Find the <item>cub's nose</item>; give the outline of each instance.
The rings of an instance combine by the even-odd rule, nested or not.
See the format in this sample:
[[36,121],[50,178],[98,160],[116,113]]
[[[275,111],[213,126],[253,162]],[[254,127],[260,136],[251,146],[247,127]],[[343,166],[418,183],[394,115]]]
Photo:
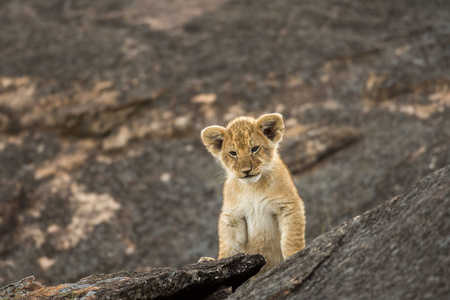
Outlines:
[[246,174],[247,176],[252,170],[252,166],[248,166],[250,167],[241,168],[241,172]]

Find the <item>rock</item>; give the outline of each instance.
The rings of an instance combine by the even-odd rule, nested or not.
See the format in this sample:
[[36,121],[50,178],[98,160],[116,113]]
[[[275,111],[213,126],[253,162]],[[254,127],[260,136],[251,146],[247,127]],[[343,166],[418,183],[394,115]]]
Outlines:
[[[449,164],[450,116],[450,63],[448,19],[450,1],[290,1],[259,0],[254,1],[197,0],[193,1],[121,0],[65,1],[34,0],[30,1],[0,1],[0,46],[0,77],[0,181],[19,182],[27,197],[25,209],[1,197],[17,216],[3,215],[0,239],[0,287],[31,275],[48,287],[75,281],[90,274],[113,273],[122,270],[144,270],[148,266],[183,266],[202,256],[213,256],[218,252],[217,220],[222,202],[222,169],[211,159],[201,142],[200,131],[211,124],[223,125],[234,116],[281,112],[286,120],[285,145],[281,147],[282,158],[294,172],[293,179],[305,204],[307,220],[306,237],[308,243],[344,221],[375,207],[387,199],[406,192],[413,182]],[[156,23],[177,25],[171,29],[157,30]],[[219,2],[226,3],[211,10],[205,8]]]
[[94,108],[88,105],[74,108],[70,106],[67,110],[60,112],[55,123],[57,125],[62,127],[62,132],[67,135],[86,136],[101,136],[106,134],[118,126],[124,123],[130,116],[149,103],[155,100],[152,96],[147,98],[142,98],[134,99],[125,103],[116,103],[108,105],[99,106]]
[[236,288],[259,271],[265,263],[265,259],[260,254],[250,255],[241,253],[229,258],[189,265],[179,269],[173,268],[154,268],[144,273],[123,271],[118,273],[93,275],[82,279],[74,283],[68,283],[50,287],[46,287],[35,281],[34,277],[29,277],[0,289],[0,299],[21,296],[21,299],[39,299],[47,297],[62,299],[79,299],[84,296],[88,299],[198,299],[207,297],[211,299],[224,299],[229,295],[230,291],[229,287]]
[[0,105],[0,132],[14,133],[19,131],[20,127],[20,124],[16,118],[16,117],[11,109],[6,106],[4,106]]
[[0,180],[0,251],[1,254],[11,251],[14,246],[16,233],[19,223],[18,217],[21,210],[24,210],[27,203],[27,199],[24,191],[21,185],[17,182]]
[[146,272],[135,272],[125,271],[109,274],[92,275],[76,282],[47,287],[41,284],[32,276],[0,289],[0,299],[19,297],[23,299],[45,299],[49,298],[70,299],[85,297],[91,299],[219,299],[328,299],[445,299],[450,292],[448,264],[450,247],[448,236],[450,229],[449,215],[450,201],[450,165],[423,179],[405,194],[397,197],[364,214],[344,223],[318,238],[307,247],[265,274],[240,286],[249,278],[257,273],[266,262],[261,255],[238,254],[229,258],[190,265],[180,268],[153,268]]
[[0,290],[0,299],[7,299],[17,297],[29,293],[43,289],[45,286],[35,281],[35,277],[34,276],[30,276],[23,279],[16,283],[12,284],[11,284],[1,289]]
[[336,152],[358,141],[362,135],[360,131],[352,127],[343,127],[333,128],[326,126],[307,131],[306,133],[290,139],[286,143],[285,148],[283,151],[287,153],[286,163],[293,174],[301,172],[317,163]]
[[441,168],[438,166],[446,165],[446,161],[448,160],[450,151],[450,143],[448,143],[448,137],[440,137],[437,141],[428,145],[421,145],[409,153],[405,153],[405,156],[396,163],[394,167],[386,171],[384,175],[375,186],[374,192],[377,199],[389,199],[401,193],[400,191],[405,190],[410,186],[411,182],[416,182],[431,172]]
[[232,287],[222,287],[217,290],[217,291],[205,298],[205,300],[214,300],[225,299],[231,295],[233,291],[232,292]]
[[313,241],[309,246],[275,268],[255,280],[242,285],[229,299],[446,299],[450,293],[450,272],[448,268],[450,248],[450,165],[423,179],[405,194],[397,197],[337,227]]

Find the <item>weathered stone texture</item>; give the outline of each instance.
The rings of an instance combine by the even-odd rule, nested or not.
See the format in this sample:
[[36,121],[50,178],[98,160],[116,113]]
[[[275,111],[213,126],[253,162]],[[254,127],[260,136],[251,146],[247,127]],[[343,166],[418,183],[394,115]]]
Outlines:
[[[307,243],[338,225],[406,191],[415,182],[450,163],[450,37],[449,24],[450,1],[379,0],[375,1],[321,0],[173,0],[169,1],[153,0],[0,0],[0,287],[31,275],[47,286],[71,282],[91,274],[169,266],[180,267],[218,253],[217,221],[222,203],[222,170],[205,150],[200,138],[200,130],[213,124],[224,125],[234,117],[275,112],[284,114],[286,129],[279,153],[293,173],[293,180],[305,204]],[[17,194],[4,189],[6,181]]]
[[199,299],[210,297],[207,299],[225,299],[229,294],[229,288],[235,289],[248,279],[257,273],[265,263],[265,259],[260,255],[238,254],[232,257],[215,261],[210,261],[187,266],[179,269],[173,268],[154,268],[146,272],[131,272],[123,271],[118,273],[93,275],[79,280],[75,283],[68,283],[50,287],[46,287],[35,281],[35,277],[29,277],[0,289],[0,299],[18,298],[23,299],[88,299],[92,300],[97,299]]

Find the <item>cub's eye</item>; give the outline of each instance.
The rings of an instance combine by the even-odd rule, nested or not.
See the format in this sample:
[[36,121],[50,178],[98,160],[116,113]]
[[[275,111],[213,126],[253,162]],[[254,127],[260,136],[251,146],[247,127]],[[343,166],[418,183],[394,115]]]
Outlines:
[[231,157],[237,157],[237,153],[234,151],[230,151],[229,153]]
[[256,147],[251,148],[251,152],[254,153],[256,153],[258,151],[260,147],[258,146],[254,146]]

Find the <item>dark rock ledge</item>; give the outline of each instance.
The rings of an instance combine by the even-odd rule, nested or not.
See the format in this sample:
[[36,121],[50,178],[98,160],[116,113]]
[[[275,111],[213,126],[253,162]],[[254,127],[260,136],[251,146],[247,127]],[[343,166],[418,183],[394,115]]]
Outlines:
[[81,299],[85,300],[100,299],[202,299],[206,297],[210,299],[222,299],[228,296],[232,290],[257,273],[265,263],[265,259],[260,255],[238,254],[232,257],[216,261],[212,261],[189,265],[179,269],[173,268],[154,268],[147,272],[142,273],[122,271],[117,273],[93,275],[82,279],[75,283],[68,283],[53,287],[46,287],[36,281],[32,276],[0,289],[0,299],[18,298],[23,299]]

